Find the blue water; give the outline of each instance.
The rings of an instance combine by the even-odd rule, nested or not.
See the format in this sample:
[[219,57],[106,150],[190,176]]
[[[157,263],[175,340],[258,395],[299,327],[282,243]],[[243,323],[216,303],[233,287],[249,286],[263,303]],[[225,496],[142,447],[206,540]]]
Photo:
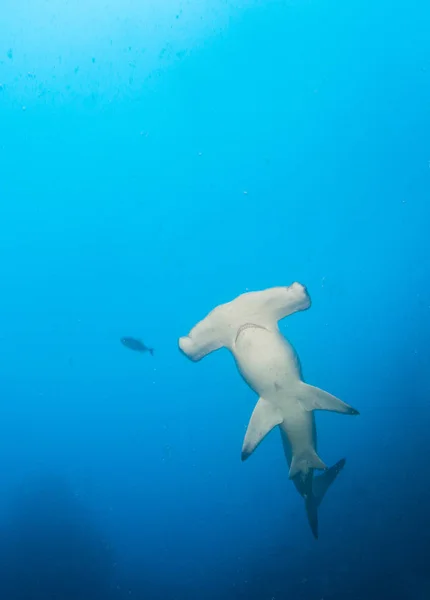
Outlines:
[[[219,600],[319,600],[428,599],[430,595],[430,470],[428,461],[430,336],[430,10],[428,2],[303,0],[147,0],[2,0],[0,8],[0,582],[2,600]],[[216,305],[249,291],[297,282],[307,285],[313,307],[284,320],[280,327],[299,353],[306,381],[327,390],[361,410],[357,418],[318,412],[319,454],[328,465],[345,456],[348,463],[320,506],[320,540],[313,540],[301,499],[290,481],[278,433],[271,433],[246,463],[240,461],[242,441],[256,397],[239,376],[230,354],[223,349],[194,365],[178,352],[177,340]],[[129,334],[156,348],[154,357],[130,352],[118,340]]]

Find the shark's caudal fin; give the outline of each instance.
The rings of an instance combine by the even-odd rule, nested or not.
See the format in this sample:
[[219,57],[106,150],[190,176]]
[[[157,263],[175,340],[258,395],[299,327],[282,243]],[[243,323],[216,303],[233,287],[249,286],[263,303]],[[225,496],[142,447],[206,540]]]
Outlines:
[[[316,539],[318,538],[318,509],[327,491],[345,465],[345,459],[342,459],[333,466],[325,469],[323,473],[317,476],[310,470],[306,473],[299,471],[295,474],[292,480],[298,491],[305,501],[305,507],[308,520],[310,526],[313,534]],[[287,437],[281,426],[280,431],[285,455],[288,465],[292,466],[293,458],[290,445]]]
[[342,459],[328,469],[322,474],[313,478],[312,485],[312,490],[304,496],[306,512],[308,521],[315,539],[318,539],[318,509],[325,494],[328,489],[335,480],[340,471],[342,470],[345,464],[345,459]]
[[327,392],[316,387],[301,382],[298,394],[298,397],[304,409],[308,411],[317,410],[326,410],[351,415],[359,415],[359,411]]
[[319,506],[325,495],[328,489],[335,480],[338,475],[345,465],[347,459],[343,458],[334,465],[328,469],[320,475],[314,477],[312,487],[313,494],[316,500],[317,506]]

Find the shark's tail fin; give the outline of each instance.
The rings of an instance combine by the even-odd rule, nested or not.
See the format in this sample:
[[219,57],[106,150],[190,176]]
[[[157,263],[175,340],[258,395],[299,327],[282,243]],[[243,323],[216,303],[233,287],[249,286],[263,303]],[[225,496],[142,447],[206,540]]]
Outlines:
[[342,470],[345,464],[345,459],[340,459],[336,464],[329,468],[320,475],[314,477],[312,483],[312,489],[310,493],[305,496],[305,506],[309,524],[315,538],[318,539],[318,508],[328,489],[335,480],[340,471]]

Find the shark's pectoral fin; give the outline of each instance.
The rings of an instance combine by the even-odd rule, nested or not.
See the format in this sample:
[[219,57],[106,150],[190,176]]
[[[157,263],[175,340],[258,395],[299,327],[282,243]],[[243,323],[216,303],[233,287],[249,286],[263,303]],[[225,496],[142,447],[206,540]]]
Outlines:
[[243,462],[249,457],[265,436],[276,426],[282,423],[283,419],[281,412],[264,398],[260,398],[257,403],[251,416],[243,444],[241,457]]
[[359,412],[351,406],[345,403],[336,397],[316,387],[301,382],[300,391],[298,396],[301,403],[305,410],[309,411],[316,410],[326,410],[351,415],[359,415]]

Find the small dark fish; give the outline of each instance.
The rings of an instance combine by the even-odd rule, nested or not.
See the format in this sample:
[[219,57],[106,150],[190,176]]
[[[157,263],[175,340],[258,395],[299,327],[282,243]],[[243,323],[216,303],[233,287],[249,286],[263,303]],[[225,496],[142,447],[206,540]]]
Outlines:
[[119,341],[126,347],[132,350],[143,353],[148,351],[153,357],[154,353],[154,349],[148,347],[141,341],[137,339],[130,337],[124,337]]

